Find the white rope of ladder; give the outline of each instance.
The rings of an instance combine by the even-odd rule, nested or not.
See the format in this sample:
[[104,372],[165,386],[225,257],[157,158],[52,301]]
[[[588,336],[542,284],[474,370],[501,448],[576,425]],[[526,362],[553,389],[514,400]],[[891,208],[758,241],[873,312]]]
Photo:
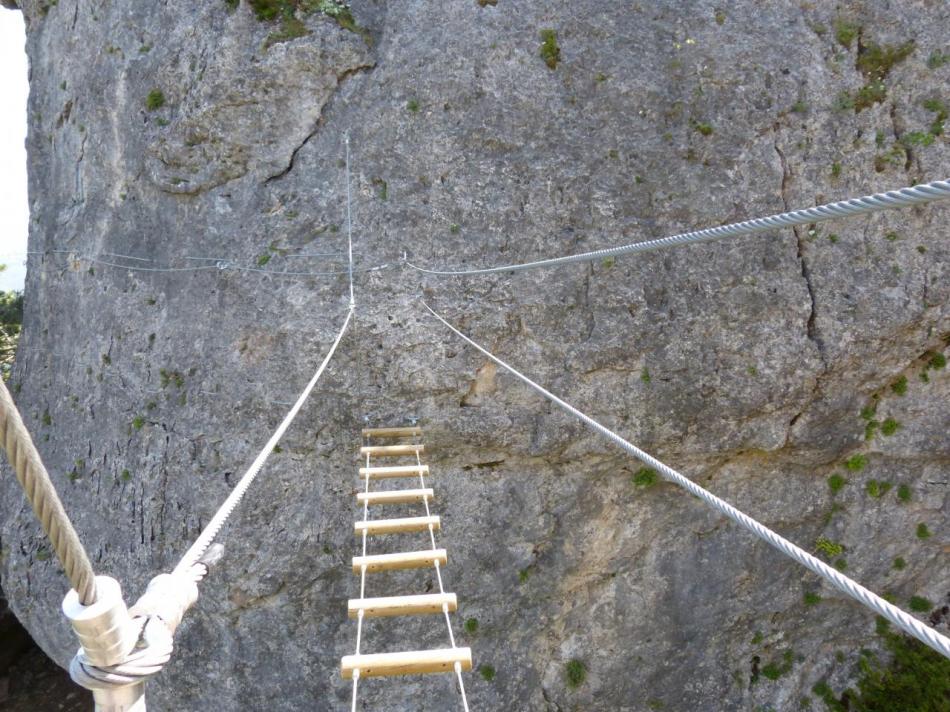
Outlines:
[[[362,554],[364,563],[361,564],[360,595],[361,606],[358,610],[357,615],[358,623],[355,655],[360,656],[361,636],[364,613],[362,602],[365,598],[365,584],[367,569],[365,558],[367,554],[367,528],[369,499],[367,495],[364,500],[363,517],[364,526],[362,533]],[[353,673],[353,688],[351,710],[356,712],[358,690],[359,668],[354,668]],[[367,451],[366,456],[365,495],[369,494],[370,476],[368,470],[370,466],[370,455]]]
[[950,179],[948,179],[813,207],[711,228],[703,229],[611,248],[523,263],[477,269],[459,270],[438,270],[419,267],[404,259],[404,263],[411,268],[427,274],[465,276],[521,271],[537,268],[558,266],[569,263],[595,261],[627,254],[646,252],[673,246],[705,242],[727,237],[734,237],[771,231],[777,228],[816,223],[838,218],[917,205],[950,198]]
[[[462,675],[461,662],[455,662],[454,667],[458,682],[464,712],[469,712],[469,708]],[[445,620],[451,645],[453,649],[457,648],[449,614],[449,607],[447,602],[443,601],[442,610]],[[434,566],[437,577],[440,595],[444,596],[444,587],[438,558],[434,554],[433,558]],[[417,447],[416,456],[421,489],[425,490],[425,482],[420,454]],[[437,548],[434,532],[434,526],[430,521],[428,528],[432,551],[435,552]],[[431,516],[428,498],[427,494],[422,494],[427,518]]]
[[895,625],[946,657],[950,659],[950,639],[936,631],[841,573],[713,494],[670,467],[643,451],[550,392],[500,359],[458,330],[426,304],[421,302],[428,312],[463,340],[541,395],[659,473],[667,480],[683,488],[738,524],[856,600],[884,617]]

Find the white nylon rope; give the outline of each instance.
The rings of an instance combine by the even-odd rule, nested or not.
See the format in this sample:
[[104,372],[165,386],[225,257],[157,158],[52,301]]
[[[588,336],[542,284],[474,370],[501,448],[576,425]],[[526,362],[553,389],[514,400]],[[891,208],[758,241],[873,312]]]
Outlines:
[[[362,556],[365,558],[367,554],[367,530],[365,524],[368,520],[368,506],[369,502],[368,497],[364,499],[363,516],[364,527],[362,533]],[[364,616],[364,610],[361,606],[358,610],[358,623],[355,655],[360,655],[361,637],[361,632]],[[359,671],[357,667],[353,672],[353,687],[352,704],[351,708],[352,712],[356,712]],[[360,592],[360,597],[361,603],[365,598],[365,586],[367,566],[364,562],[361,567]],[[369,494],[370,476],[367,470],[365,478],[365,493]],[[370,464],[370,456],[368,452],[366,455],[366,467],[368,471]]]
[[678,472],[635,446],[550,392],[500,359],[458,330],[426,304],[421,302],[428,312],[463,340],[541,395],[659,473],[667,480],[685,489],[786,555],[815,573],[837,588],[884,617],[895,625],[946,657],[950,658],[950,639],[941,634],[859,584],[716,496]]
[[[470,712],[462,676],[461,663],[455,662],[454,669],[458,680],[463,708],[465,712]],[[442,610],[446,623],[452,649],[457,648],[449,614],[449,605],[443,601]],[[438,582],[440,594],[445,593],[438,559],[434,557],[434,566]],[[425,490],[425,482],[420,455],[417,448],[416,453],[421,488]],[[437,550],[433,524],[429,523],[428,528],[432,551]],[[426,517],[431,516],[427,495],[423,495]],[[416,439],[419,445],[418,435]]]

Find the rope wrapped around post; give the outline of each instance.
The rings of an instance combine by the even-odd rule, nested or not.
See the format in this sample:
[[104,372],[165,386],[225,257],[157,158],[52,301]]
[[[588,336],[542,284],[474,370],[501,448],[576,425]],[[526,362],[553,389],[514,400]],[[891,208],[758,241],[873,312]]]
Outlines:
[[[128,611],[131,620],[134,645],[119,663],[112,665],[96,664],[85,648],[80,648],[70,664],[70,675],[77,684],[93,691],[99,710],[144,710],[143,685],[147,679],[159,673],[171,658],[174,634],[185,614],[198,599],[198,585],[223,554],[223,544],[214,544],[186,573],[159,574],[150,581],[145,592]],[[131,700],[116,705],[114,694],[120,688],[136,687]],[[140,707],[133,706],[138,698],[142,698]]]

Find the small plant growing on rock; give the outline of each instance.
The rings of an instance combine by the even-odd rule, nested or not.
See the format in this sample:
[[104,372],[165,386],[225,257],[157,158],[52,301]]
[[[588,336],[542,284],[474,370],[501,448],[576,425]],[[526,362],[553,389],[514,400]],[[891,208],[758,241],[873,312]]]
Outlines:
[[893,561],[893,568],[897,570],[902,570],[906,568],[906,560],[900,556],[896,556]]
[[901,423],[893,418],[886,418],[881,425],[881,431],[883,435],[890,436],[896,433],[901,426]]
[[478,631],[479,625],[478,621],[475,617],[471,617],[465,620],[464,627],[466,632],[470,634],[474,634]]
[[847,484],[847,480],[842,475],[835,473],[828,478],[828,484],[832,494],[836,494]]
[[906,484],[900,484],[897,491],[897,496],[899,501],[906,503],[910,501],[912,497],[912,492],[910,486]]
[[928,612],[933,606],[932,602],[925,598],[917,595],[910,597],[909,606],[912,611],[920,613]]
[[585,665],[580,659],[571,659],[565,666],[565,675],[567,686],[572,689],[576,689],[582,685],[586,679],[587,670]]
[[862,454],[856,454],[844,461],[844,465],[846,469],[853,472],[857,472],[863,470],[866,466],[868,461],[866,456]]
[[540,38],[542,42],[539,51],[541,57],[549,68],[555,70],[560,60],[560,48],[557,42],[557,34],[555,30],[551,29],[543,29],[540,33]]
[[926,523],[919,523],[916,529],[916,537],[922,540],[927,539],[932,535]]
[[844,551],[844,546],[841,544],[825,537],[819,537],[815,545],[816,550],[829,558],[840,556]]
[[164,106],[166,99],[161,89],[153,89],[147,94],[145,101],[145,106],[147,110],[154,111]]
[[902,375],[900,378],[891,385],[891,390],[897,395],[902,396],[906,394],[907,390],[908,381],[906,376]]
[[658,473],[654,470],[650,468],[640,468],[632,477],[632,481],[635,486],[642,487],[650,487],[657,483],[658,479]]
[[486,664],[479,667],[479,672],[483,679],[488,682],[492,682],[496,676],[496,672],[494,667]]
[[407,110],[413,113],[418,113],[420,109],[420,105],[418,101],[419,100],[413,99],[408,100],[406,106]]
[[805,591],[803,594],[803,601],[806,606],[811,606],[815,605],[821,601],[822,599],[818,593],[810,591]]
[[872,479],[866,483],[866,491],[868,495],[874,498],[880,498],[890,490],[892,485],[888,482],[879,481]]

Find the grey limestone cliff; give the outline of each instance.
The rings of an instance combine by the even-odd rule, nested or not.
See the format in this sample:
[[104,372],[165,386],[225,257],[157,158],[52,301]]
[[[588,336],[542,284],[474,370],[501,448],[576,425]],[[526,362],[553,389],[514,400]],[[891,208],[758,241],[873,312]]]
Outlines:
[[[345,250],[343,134],[352,138],[356,262],[358,271],[356,322],[323,380],[223,536],[227,552],[180,631],[175,659],[148,687],[152,710],[332,710],[348,706],[337,663],[355,644],[355,628],[343,611],[357,584],[350,571],[359,427],[422,418],[449,560],[445,582],[461,599],[456,631],[482,669],[466,677],[473,710],[795,710],[821,680],[837,695],[859,676],[863,648],[885,657],[872,614],[668,484],[651,484],[637,464],[532,394],[454,337],[420,308],[420,295],[480,341],[610,427],[876,591],[887,593],[947,633],[950,379],[942,364],[950,335],[948,207],[937,205],[549,271],[464,279],[422,276],[401,265],[403,252],[424,266],[479,266],[592,249],[948,177],[949,6],[928,0],[818,2],[354,1],[349,15],[337,3],[272,0],[194,3],[19,0],[27,22],[31,80],[29,138],[31,230],[24,331],[12,380],[17,399],[98,570],[117,577],[132,599],[155,573],[172,567],[264,442],[323,356],[347,311],[345,260],[294,256]],[[14,611],[49,654],[65,665],[77,645],[58,609],[67,586],[5,464],[0,497],[2,584]],[[458,704],[451,681],[435,677],[365,683],[365,710],[446,710]],[[444,627],[425,619],[367,625],[365,651],[444,645]],[[406,593],[433,584],[427,573],[397,581]],[[570,686],[564,669],[573,659],[587,671]]]

